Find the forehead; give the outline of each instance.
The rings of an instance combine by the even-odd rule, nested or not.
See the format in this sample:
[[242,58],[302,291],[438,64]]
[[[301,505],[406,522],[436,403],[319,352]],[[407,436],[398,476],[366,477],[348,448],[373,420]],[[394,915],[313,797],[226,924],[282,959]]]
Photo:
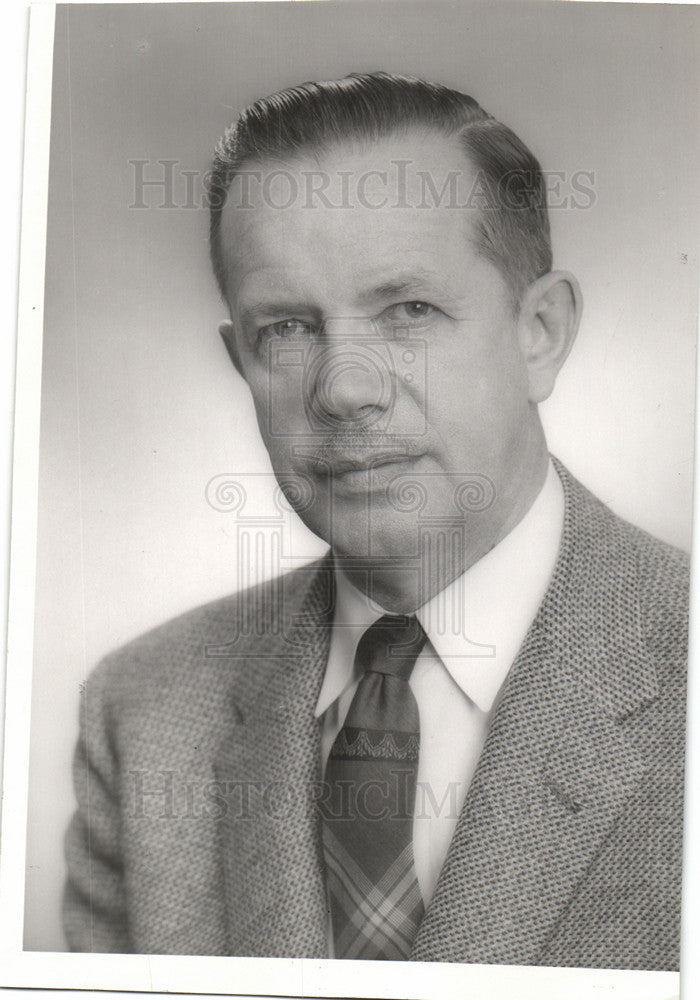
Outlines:
[[412,130],[365,145],[345,143],[316,154],[300,155],[286,161],[267,161],[249,164],[233,181],[221,220],[221,243],[229,299],[260,291],[263,286],[308,283],[322,285],[324,278],[353,288],[395,269],[426,273],[435,270],[448,277],[451,270],[462,268],[464,257],[474,253],[477,176],[455,137]]

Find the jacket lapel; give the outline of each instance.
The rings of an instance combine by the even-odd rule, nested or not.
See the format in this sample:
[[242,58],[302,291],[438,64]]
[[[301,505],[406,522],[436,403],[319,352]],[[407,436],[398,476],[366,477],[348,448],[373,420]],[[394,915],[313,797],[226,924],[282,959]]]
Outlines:
[[281,604],[285,613],[280,627],[255,628],[259,636],[249,651],[240,653],[244,671],[239,672],[234,692],[236,721],[219,752],[214,769],[225,804],[219,825],[229,920],[230,954],[249,956],[322,957],[327,954],[326,906],[316,811],[312,806],[313,780],[319,776],[319,726],[314,713],[328,654],[332,578],[331,563],[327,560],[312,571],[313,578],[306,588],[299,572],[289,576]]
[[550,587],[511,672],[464,806],[439,882],[414,946],[413,959],[514,964],[536,964],[579,882],[645,768],[644,708],[657,697],[656,672],[647,655],[634,587],[634,553],[625,527],[558,465],[565,491],[566,511],[561,550]]

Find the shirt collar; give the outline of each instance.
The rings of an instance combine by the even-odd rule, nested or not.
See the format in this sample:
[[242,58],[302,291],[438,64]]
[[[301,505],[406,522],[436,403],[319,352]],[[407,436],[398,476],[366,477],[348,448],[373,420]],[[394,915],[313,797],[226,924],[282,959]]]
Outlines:
[[[544,485],[526,515],[503,540],[451,584],[415,612],[432,648],[463,692],[485,713],[490,710],[542,601],[555,564],[563,529],[564,500],[561,482],[550,460]],[[328,662],[316,710],[318,717],[355,681],[354,660],[356,647],[363,632],[386,612],[357,589],[336,565],[336,593],[334,618]]]

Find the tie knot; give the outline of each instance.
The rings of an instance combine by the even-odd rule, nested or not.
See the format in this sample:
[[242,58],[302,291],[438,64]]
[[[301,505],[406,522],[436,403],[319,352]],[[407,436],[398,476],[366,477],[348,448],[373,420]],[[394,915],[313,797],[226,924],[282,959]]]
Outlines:
[[356,657],[357,664],[364,671],[396,676],[407,680],[427,639],[425,632],[415,616],[385,615],[364,632],[358,645]]

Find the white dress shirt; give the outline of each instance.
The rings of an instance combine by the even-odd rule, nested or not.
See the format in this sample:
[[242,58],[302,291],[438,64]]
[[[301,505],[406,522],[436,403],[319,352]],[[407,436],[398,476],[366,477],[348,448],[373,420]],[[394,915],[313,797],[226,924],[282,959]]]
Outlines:
[[[426,908],[432,896],[468,789],[476,769],[503,684],[543,598],[555,564],[563,529],[564,499],[560,479],[550,461],[545,484],[524,518],[500,543],[439,594],[415,612],[428,638],[409,679],[418,707],[420,722],[420,748],[413,839],[416,872]],[[322,766],[343,723],[359,680],[354,668],[355,651],[362,633],[386,612],[355,588],[342,572],[337,569],[335,613],[328,662],[316,710],[317,717],[322,717]]]

